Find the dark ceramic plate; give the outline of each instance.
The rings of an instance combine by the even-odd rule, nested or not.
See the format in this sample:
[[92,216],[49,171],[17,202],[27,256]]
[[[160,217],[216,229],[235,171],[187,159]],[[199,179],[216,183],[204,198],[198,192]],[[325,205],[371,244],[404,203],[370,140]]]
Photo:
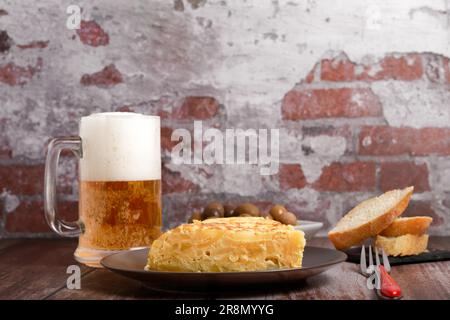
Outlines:
[[249,286],[280,284],[288,283],[291,284],[295,281],[299,281],[323,272],[337,264],[345,261],[347,257],[345,253],[338,251],[324,248],[312,247],[307,246],[304,251],[303,264],[302,268],[272,270],[266,271],[240,272],[206,272],[202,273],[182,272],[146,271],[144,268],[146,264],[148,253],[148,249],[143,249],[118,253],[106,257],[101,260],[101,265],[112,271],[133,279],[141,281],[150,288],[166,290],[199,291],[204,291],[227,288]]

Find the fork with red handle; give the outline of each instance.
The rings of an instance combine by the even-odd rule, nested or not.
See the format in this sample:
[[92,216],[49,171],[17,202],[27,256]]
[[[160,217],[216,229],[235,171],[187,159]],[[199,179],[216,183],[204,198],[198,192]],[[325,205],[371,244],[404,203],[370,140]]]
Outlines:
[[378,297],[382,299],[402,299],[402,291],[400,287],[397,283],[389,274],[391,270],[388,258],[384,250],[382,248],[382,256],[383,264],[381,264],[379,257],[378,250],[375,246],[375,256],[376,266],[373,265],[372,251],[372,247],[369,245],[369,267],[366,263],[365,246],[363,245],[361,250],[360,265],[361,273],[367,277],[372,276],[375,272],[376,282],[380,286],[375,288]]

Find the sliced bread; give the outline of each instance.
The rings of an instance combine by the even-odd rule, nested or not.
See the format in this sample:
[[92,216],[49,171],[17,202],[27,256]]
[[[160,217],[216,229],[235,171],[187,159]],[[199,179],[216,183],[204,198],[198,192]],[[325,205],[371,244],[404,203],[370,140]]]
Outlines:
[[388,227],[407,207],[414,188],[412,186],[404,189],[398,189],[389,191],[377,197],[363,201],[347,213],[327,235],[337,249],[344,249],[360,243],[367,238],[375,236]]
[[422,235],[426,233],[433,219],[427,216],[417,216],[415,217],[403,217],[395,219],[391,225],[390,225],[380,233],[381,236],[390,237],[396,237],[408,234],[418,235]]
[[408,234],[396,237],[392,237],[376,236],[375,247],[384,249],[387,255],[392,256],[402,256],[415,255],[419,254],[423,252],[427,249],[428,241],[428,234],[420,235],[415,235]]

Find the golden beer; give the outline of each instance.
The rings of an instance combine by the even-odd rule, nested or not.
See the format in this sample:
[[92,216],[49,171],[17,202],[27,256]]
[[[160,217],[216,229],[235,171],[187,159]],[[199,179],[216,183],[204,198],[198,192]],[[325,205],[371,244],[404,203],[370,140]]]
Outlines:
[[84,226],[85,231],[80,236],[79,242],[81,247],[94,249],[109,250],[121,250],[136,247],[149,246],[160,234],[162,224],[161,205],[161,180],[146,180],[144,181],[80,181],[80,200],[79,204],[80,218]]

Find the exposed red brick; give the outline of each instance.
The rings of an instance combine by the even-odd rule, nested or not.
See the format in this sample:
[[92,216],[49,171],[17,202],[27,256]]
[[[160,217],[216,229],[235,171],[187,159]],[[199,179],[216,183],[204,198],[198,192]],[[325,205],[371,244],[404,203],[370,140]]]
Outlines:
[[116,107],[116,111],[119,112],[134,112],[134,111],[131,106],[125,105],[117,108]]
[[[43,193],[44,170],[44,166],[40,164],[36,165],[26,165],[17,164],[13,165],[0,165],[0,192],[4,189],[9,191],[14,194],[25,195],[39,195]],[[75,183],[73,176],[67,176],[61,173],[58,177],[58,192],[62,194],[71,194],[74,181]]]
[[381,104],[377,96],[368,88],[359,88],[355,89],[345,88],[341,89],[322,89],[300,90],[291,90],[284,96],[282,107],[282,116],[284,120],[293,120],[312,119],[336,117],[349,117],[347,118],[382,116]]
[[165,110],[157,110],[156,114],[162,119],[171,119],[172,117],[172,113],[169,112]]
[[407,81],[419,79],[422,77],[424,70],[421,55],[413,53],[401,55],[388,55],[376,63],[370,64],[356,64],[345,57],[343,58],[325,59],[321,61],[321,80],[328,81],[351,81],[355,80],[366,81],[389,80],[389,79]]
[[2,30],[0,30],[0,53],[2,53],[7,52],[10,48],[13,42],[6,31]]
[[300,189],[306,187],[306,179],[304,175],[300,165],[296,164],[281,164],[279,171],[279,182],[281,190],[296,189]]
[[178,141],[171,141],[171,137],[173,130],[172,128],[166,127],[161,127],[161,145],[164,150],[166,150],[171,151],[173,147],[177,144],[178,144]]
[[168,117],[176,119],[193,119],[204,120],[209,119],[213,117],[218,114],[219,108],[219,103],[215,98],[211,97],[191,96],[187,96],[183,101],[180,107],[174,111],[170,114],[164,114],[164,111],[161,115],[164,117],[168,116]]
[[163,166],[162,175],[162,190],[163,194],[180,193],[191,193],[198,192],[199,188],[197,185],[181,176],[181,173],[172,171]]
[[450,83],[450,59],[448,58],[444,58],[443,61],[445,77],[447,83]]
[[398,155],[407,154],[417,156],[421,156],[433,154],[440,155],[450,155],[450,129],[442,128],[425,128],[419,129],[407,127],[396,128],[387,126],[366,126],[361,129],[359,137],[359,153],[363,155]]
[[351,60],[345,59],[326,59],[321,61],[321,80],[326,81],[351,81],[355,79],[355,64],[350,61]]
[[10,159],[12,156],[12,151],[9,147],[5,146],[0,146],[0,159]]
[[11,86],[20,85],[24,85],[36,75],[41,70],[43,63],[42,58],[38,58],[35,66],[30,66],[25,67],[16,65],[16,64],[11,62],[5,65],[0,65],[0,81]]
[[80,24],[80,29],[77,29],[76,32],[80,39],[83,44],[95,47],[101,46],[105,46],[109,44],[109,35],[94,21],[86,21],[82,20]]
[[418,54],[407,54],[402,56],[394,55],[388,55],[376,64],[368,66],[367,65],[359,66],[363,68],[363,72],[357,74],[355,79],[360,80],[370,81],[379,80],[390,80],[388,79],[408,81],[422,78],[423,72],[423,68],[421,56]]
[[411,200],[407,208],[403,214],[401,215],[406,217],[417,216],[429,216],[433,218],[432,226],[438,226],[443,224],[444,220],[441,216],[436,213],[432,207],[432,203],[429,201],[421,201]]
[[32,41],[32,42],[25,44],[21,45],[17,45],[18,48],[23,49],[39,49],[46,48],[48,45],[49,41]]
[[430,190],[428,175],[428,168],[426,164],[417,164],[413,162],[408,162],[387,162],[381,164],[380,181],[380,186],[383,191],[402,188],[409,186],[414,186],[414,192],[417,193]]
[[116,85],[123,82],[122,74],[120,72],[115,66],[114,64],[110,64],[102,69],[101,71],[91,74],[84,74],[80,81],[81,84],[87,86],[91,86],[108,87]]
[[[18,232],[28,232],[32,233],[43,232],[49,232],[51,231],[45,220],[43,204],[42,201],[22,201],[18,207],[12,212],[8,213],[6,219],[5,228],[7,232],[15,233]],[[69,221],[73,221],[77,220],[78,212],[78,202],[59,201],[58,204],[58,218]]]
[[314,76],[315,78],[313,71],[311,71],[305,78],[305,82],[308,83],[312,83],[314,80]]
[[336,162],[324,168],[320,177],[314,184],[314,186],[317,190],[342,192],[351,191],[361,191],[372,190],[376,187],[375,164],[371,162],[336,163]]
[[43,191],[44,165],[0,165],[0,190],[5,189],[10,191],[14,194],[30,195],[41,194]]
[[315,81],[316,80],[315,77],[316,71],[320,64],[318,63],[316,63],[312,69],[305,78],[304,82],[309,83],[311,83]]

